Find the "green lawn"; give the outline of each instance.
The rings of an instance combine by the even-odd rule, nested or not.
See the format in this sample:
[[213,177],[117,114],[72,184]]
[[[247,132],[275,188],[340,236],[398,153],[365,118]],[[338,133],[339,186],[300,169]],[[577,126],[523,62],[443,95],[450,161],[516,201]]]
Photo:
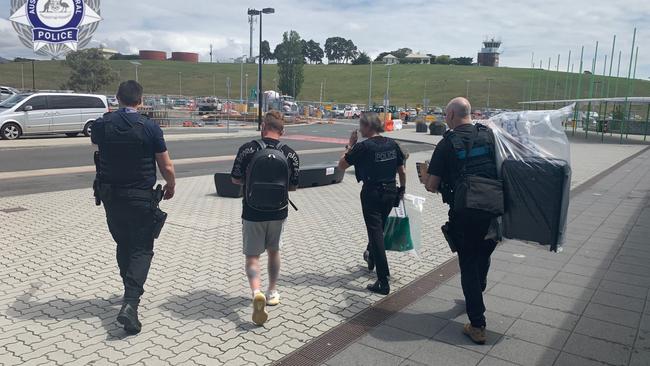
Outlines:
[[[531,83],[533,99],[573,98],[577,97],[578,74],[569,75],[569,93],[564,93],[568,74],[527,69],[432,65],[398,65],[391,68],[391,105],[422,104],[427,84],[426,97],[430,99],[429,105],[444,105],[453,96],[465,96],[469,79],[469,97],[475,107],[486,107],[488,92],[488,77],[491,81],[490,103],[492,107],[517,107],[517,102],[530,99]],[[139,71],[139,78],[148,94],[166,94],[175,95],[179,93],[179,71],[182,76],[182,94],[187,95],[212,95],[216,89],[217,96],[226,97],[226,77],[232,78],[231,98],[238,99],[240,94],[240,64],[212,64],[206,63],[192,64],[168,61],[143,61]],[[353,103],[366,104],[368,100],[370,67],[366,65],[359,66],[345,65],[305,65],[305,82],[298,100],[319,101],[321,82],[325,82],[324,100],[340,103]],[[36,86],[40,89],[58,89],[67,80],[69,70],[59,61],[36,62]],[[386,90],[388,67],[376,64],[373,69],[373,103],[381,104]],[[21,63],[0,64],[0,85],[21,87]],[[111,61],[112,68],[123,80],[135,78],[135,67],[127,61]],[[264,90],[271,89],[277,74],[275,65],[264,65]],[[650,82],[637,80],[633,84],[633,95],[638,96],[650,96]],[[615,89],[618,82],[618,96],[623,96],[627,90],[626,80],[612,78],[610,85],[610,96],[615,96]],[[243,71],[249,75],[248,88],[254,88],[257,75],[256,65],[246,64]],[[607,78],[596,76],[597,97],[607,84]],[[590,75],[582,75],[582,97],[587,97]],[[31,88],[31,64],[25,64],[25,87]],[[117,83],[102,91],[108,94],[114,93]]]

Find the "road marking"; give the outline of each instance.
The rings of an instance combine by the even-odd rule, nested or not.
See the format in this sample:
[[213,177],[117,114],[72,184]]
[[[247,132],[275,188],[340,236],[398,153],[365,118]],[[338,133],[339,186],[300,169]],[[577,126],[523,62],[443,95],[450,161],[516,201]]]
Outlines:
[[[0,172],[0,180],[28,178],[63,175],[91,173],[95,172],[95,165],[89,165],[87,166],[66,167],[60,168],[53,168],[11,172]],[[234,155],[226,155],[228,156],[205,157],[178,159],[173,161],[175,166],[194,164],[234,161],[235,157]],[[300,155],[311,155],[338,152],[342,152],[342,148],[327,148],[307,150],[303,150],[296,152]]]
[[348,144],[348,139],[335,138],[329,137],[312,136],[306,135],[287,135],[282,138],[288,140],[293,140],[313,142],[328,143],[344,145]]

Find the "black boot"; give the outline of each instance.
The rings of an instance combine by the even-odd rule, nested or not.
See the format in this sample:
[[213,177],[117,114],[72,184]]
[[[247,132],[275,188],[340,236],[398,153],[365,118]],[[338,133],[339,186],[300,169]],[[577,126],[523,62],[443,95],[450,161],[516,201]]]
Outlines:
[[364,261],[366,261],[367,262],[368,270],[372,272],[374,270],[375,266],[374,260],[373,259],[368,250],[366,250],[363,255]]
[[379,280],[374,283],[375,284],[369,285],[368,284],[367,289],[372,292],[375,293],[383,295],[388,295],[390,292],[390,286],[388,282],[389,281],[383,281]]
[[134,335],[140,333],[142,325],[138,319],[137,306],[132,304],[124,303],[117,317],[117,321],[124,326],[124,330],[129,334]]

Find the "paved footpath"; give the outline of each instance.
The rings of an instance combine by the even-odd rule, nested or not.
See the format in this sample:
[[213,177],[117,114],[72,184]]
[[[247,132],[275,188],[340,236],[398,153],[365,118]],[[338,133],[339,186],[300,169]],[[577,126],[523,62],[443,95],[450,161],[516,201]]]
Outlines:
[[[216,198],[211,175],[178,180],[178,197],[162,206],[171,215],[157,246],[141,309],[144,331],[138,336],[128,338],[115,321],[120,304],[121,286],[115,261],[114,245],[106,228],[103,209],[94,206],[90,189],[75,190],[0,198],[0,344],[0,365],[130,365],[134,364],[171,365],[264,365],[279,360],[339,325],[344,324],[383,298],[366,292],[365,287],[373,278],[363,267],[361,255],[367,241],[358,198],[360,187],[349,173],[342,184],[299,191],[291,195],[301,211],[291,212],[286,232],[282,274],[280,280],[283,304],[271,310],[271,319],[263,329],[250,324],[250,296],[243,268],[241,245],[241,200]],[[389,252],[394,291],[403,288],[453,258],[439,230],[448,210],[438,199],[429,195],[423,218],[423,246],[419,257]],[[409,193],[424,196],[425,192],[416,182],[415,162],[430,158],[430,152],[414,154],[409,162]],[[601,166],[601,171],[630,152],[621,151]],[[576,169],[576,176],[588,179],[595,172]],[[452,283],[440,289],[458,293]],[[501,305],[490,303],[491,311],[497,312]],[[504,303],[508,301],[494,294],[494,298]],[[584,229],[598,227],[595,222]],[[593,149],[608,149],[603,145]]]
[[488,344],[483,346],[473,345],[461,332],[463,324],[467,322],[459,276],[455,275],[410,305],[394,313],[326,362],[327,366],[374,365],[477,365],[483,366],[530,365],[546,366],[617,365],[646,366],[650,364],[650,150],[640,155],[614,170],[594,184],[574,195],[571,202],[567,244],[561,254],[547,252],[543,247],[512,241],[505,242],[494,253],[485,299],[487,307]]

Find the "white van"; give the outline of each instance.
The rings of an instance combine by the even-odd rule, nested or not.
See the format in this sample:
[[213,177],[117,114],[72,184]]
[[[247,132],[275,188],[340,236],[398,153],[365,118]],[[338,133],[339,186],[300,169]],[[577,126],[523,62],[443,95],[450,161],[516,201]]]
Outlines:
[[0,104],[0,138],[10,140],[17,139],[24,135],[62,133],[72,137],[82,133],[86,136],[90,136],[92,125],[95,120],[108,112],[108,105],[106,96],[89,94],[55,93],[22,93],[14,95]]

